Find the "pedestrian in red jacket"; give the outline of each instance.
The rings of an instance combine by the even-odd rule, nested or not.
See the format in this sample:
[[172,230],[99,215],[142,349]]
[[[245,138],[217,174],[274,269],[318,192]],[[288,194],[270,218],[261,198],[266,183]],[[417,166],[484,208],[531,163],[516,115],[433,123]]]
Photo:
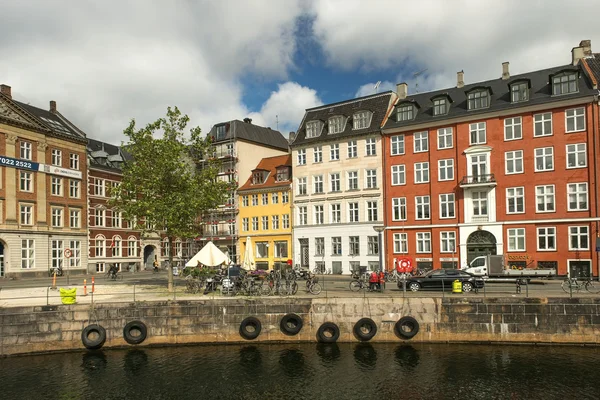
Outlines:
[[378,272],[373,271],[370,276],[369,283],[370,281],[370,289],[371,291],[375,290],[377,286],[379,283],[379,277],[377,273]]

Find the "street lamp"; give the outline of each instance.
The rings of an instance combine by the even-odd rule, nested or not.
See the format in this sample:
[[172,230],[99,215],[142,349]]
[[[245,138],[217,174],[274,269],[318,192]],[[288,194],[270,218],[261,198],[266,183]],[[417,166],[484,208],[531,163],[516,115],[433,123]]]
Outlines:
[[379,259],[379,268],[380,272],[383,272],[383,250],[382,252],[383,247],[382,234],[385,229],[385,226],[381,225],[376,225],[378,226],[373,226],[373,229],[378,233]]

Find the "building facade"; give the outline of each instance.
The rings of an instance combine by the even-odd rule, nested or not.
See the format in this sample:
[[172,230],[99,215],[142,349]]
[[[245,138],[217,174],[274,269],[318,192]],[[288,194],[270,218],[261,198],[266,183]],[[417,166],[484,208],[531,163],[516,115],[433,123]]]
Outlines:
[[293,238],[294,263],[302,267],[317,268],[337,274],[350,272],[360,266],[367,266],[374,270],[379,267],[379,248],[378,235],[374,227],[383,225],[383,190],[381,125],[394,103],[396,96],[392,91],[338,103],[321,106],[307,110],[295,137],[291,144],[294,181],[293,202]]
[[585,41],[573,50],[572,64],[511,76],[508,63],[503,64],[501,78],[465,85],[462,71],[458,73],[456,87],[407,96],[407,84],[398,84],[398,101],[384,128],[384,146],[386,238],[386,263],[389,269],[407,255],[422,269],[453,268],[469,264],[478,256],[490,254],[504,255],[505,263],[514,268],[555,267],[560,275],[587,276],[599,274],[595,249],[599,218],[597,177],[598,171],[598,89],[594,88],[589,75],[579,62],[583,53],[591,53],[590,43]]

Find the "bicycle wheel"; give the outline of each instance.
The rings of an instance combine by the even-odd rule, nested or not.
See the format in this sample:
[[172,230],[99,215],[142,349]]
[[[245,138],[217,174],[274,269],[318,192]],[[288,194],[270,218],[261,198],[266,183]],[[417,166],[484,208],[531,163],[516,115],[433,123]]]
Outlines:
[[294,281],[291,286],[291,294],[294,295],[297,293],[299,285]]
[[260,294],[265,296],[269,296],[271,293],[271,286],[268,284],[263,282],[261,286],[260,287]]
[[321,293],[322,289],[321,285],[319,283],[315,283],[311,285],[309,289],[310,293],[314,295],[317,295]]
[[567,279],[563,281],[561,285],[562,288],[565,293],[571,293],[572,289],[574,291],[576,291],[574,286],[571,280],[569,279]]
[[585,290],[589,292],[589,293],[596,294],[600,292],[600,285],[598,285],[594,284],[591,280],[588,280],[585,284]]
[[350,282],[349,286],[351,291],[356,292],[357,292],[363,288],[363,286],[360,281],[356,280],[351,282]]

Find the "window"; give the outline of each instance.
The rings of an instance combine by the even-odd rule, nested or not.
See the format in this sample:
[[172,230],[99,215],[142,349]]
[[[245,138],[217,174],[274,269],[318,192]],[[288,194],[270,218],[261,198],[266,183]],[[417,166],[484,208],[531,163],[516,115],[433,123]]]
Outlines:
[[62,166],[62,151],[57,149],[52,149],[51,152],[51,164],[55,166]]
[[451,159],[438,160],[438,181],[448,181],[454,179],[454,161],[455,160]]
[[308,218],[307,207],[305,206],[302,206],[298,207],[298,225],[307,225],[308,223]]
[[355,158],[358,156],[357,153],[357,141],[355,140],[348,142],[348,146],[347,150],[348,158]]
[[322,175],[317,175],[319,176],[313,176],[314,189],[314,193],[317,194],[323,193],[324,192],[323,177]]
[[248,207],[249,203],[249,200],[248,195],[244,195],[243,197],[242,195],[242,206],[244,207]]
[[81,226],[81,210],[79,210],[71,209],[70,211],[69,209],[70,227],[73,228],[80,228]]
[[21,225],[33,225],[33,205],[21,205],[20,208],[20,221]]
[[122,226],[122,213],[118,211],[113,210],[112,213],[112,227],[121,228]]
[[394,253],[400,254],[404,253],[408,253],[408,237],[407,239],[408,234],[406,233],[394,233],[393,237],[394,247]]
[[455,197],[454,193],[450,193],[446,194],[439,194],[440,202],[440,218],[455,218]]
[[375,156],[376,154],[376,139],[374,138],[367,138],[365,142],[365,152],[366,156]]
[[452,231],[440,231],[441,249],[441,253],[454,253],[456,250],[456,232]]
[[337,256],[343,255],[342,254],[342,246],[341,237],[333,237],[331,238],[332,244],[332,255]]
[[279,217],[278,215],[274,215],[271,217],[272,221],[272,229],[275,230],[279,230]]
[[282,202],[282,204],[286,204],[289,203],[289,193],[287,192],[281,192]]
[[468,95],[468,109],[471,110],[480,109],[489,107],[489,90],[477,90],[475,91],[471,91]]
[[267,173],[268,172],[260,170],[262,171],[254,171],[252,174],[252,183],[253,185],[258,184],[264,184],[266,180],[267,174]]
[[333,173],[331,174],[330,175],[330,191],[333,192],[337,192],[341,191],[340,173]]
[[344,122],[344,118],[340,116],[335,117],[329,118],[328,122],[328,126],[329,134],[335,134],[343,131]]
[[569,250],[589,250],[589,230],[588,226],[569,226]]
[[70,241],[69,242],[69,249],[71,250],[72,254],[68,262],[70,267],[80,267],[81,261],[81,242],[78,240],[72,240]]
[[51,211],[51,221],[52,227],[62,227],[63,225],[63,209],[61,208],[52,208]]
[[368,128],[370,125],[371,121],[372,113],[368,111],[364,111],[356,113],[353,116],[353,129],[361,129]]
[[258,206],[258,194],[253,194],[252,197],[252,206]]
[[585,130],[585,108],[577,108],[575,109],[570,109],[565,111],[566,123],[566,133],[581,131]]
[[522,139],[522,121],[521,117],[514,117],[512,118],[506,118],[504,121],[504,140],[507,141],[513,140]]
[[555,189],[554,185],[544,185],[542,186],[536,186],[536,212],[555,212]]
[[439,98],[433,100],[433,112],[434,116],[447,114],[448,110],[447,103],[448,103],[446,98]]
[[486,122],[479,122],[477,123],[470,123],[470,145],[482,144],[486,143]]
[[505,161],[506,175],[510,174],[523,173],[523,150],[517,150],[515,151],[510,151],[505,153]]
[[453,147],[453,132],[452,128],[440,128],[442,129],[438,129],[438,138],[437,136],[438,144],[438,149],[448,149]]
[[405,170],[405,165],[392,165],[391,168],[391,182],[392,186],[402,185],[406,185]]
[[275,192],[271,194],[271,200],[272,204],[278,204],[279,202],[279,194],[276,192]]
[[534,137],[548,136],[552,135],[552,112],[545,113],[539,114],[534,115]]
[[525,228],[512,228],[507,230],[508,242],[508,251],[525,251]]
[[256,242],[255,248],[256,252],[256,258],[264,258],[268,257],[268,246],[269,248],[268,242]]
[[544,227],[542,228],[537,228],[537,243],[538,241],[537,250],[540,251],[549,251],[556,250],[556,227]]
[[121,257],[122,251],[122,241],[121,237],[117,236],[113,237],[111,245],[112,249],[112,257]]
[[28,160],[32,160],[32,145],[30,142],[26,142],[22,141],[21,143],[20,141],[20,158],[23,159]]
[[325,251],[325,247],[324,238],[322,237],[316,237],[315,240],[315,256],[324,256]]
[[321,225],[325,223],[324,218],[324,206],[322,205],[315,205],[314,208],[314,224],[319,225]]
[[306,136],[307,138],[311,138],[320,136],[321,130],[321,125],[320,121],[312,121],[307,123],[306,128]]
[[261,228],[263,231],[267,231],[269,226],[269,217],[267,216],[261,216]]
[[105,195],[105,187],[104,180],[102,179],[94,179],[94,195],[104,197]]
[[403,221],[407,219],[406,208],[406,199],[407,198],[404,197],[400,198],[393,198],[392,201],[392,217],[394,221]]
[[370,255],[378,255],[379,253],[379,245],[378,236],[367,236],[367,254]]
[[373,189],[377,188],[377,170],[375,169],[367,169],[365,172],[366,186],[364,186],[368,189]]
[[567,158],[567,168],[582,168],[587,166],[586,147],[586,143],[580,143],[578,144],[569,144],[566,146]]
[[252,217],[252,231],[258,231],[259,229],[258,221],[258,217]]
[[577,73],[573,72],[565,72],[557,75],[552,78],[553,90],[553,95],[559,95],[577,92],[578,91],[577,78]]
[[95,211],[95,226],[100,227],[104,227],[105,225],[105,210],[100,208],[96,208]]
[[415,132],[413,136],[414,144],[414,153],[427,152],[428,150],[428,131],[425,131],[421,132]]
[[397,121],[406,121],[413,120],[414,116],[414,106],[411,104],[404,104],[406,105],[402,105],[397,108]]
[[268,193],[262,193],[261,199],[262,201],[262,205],[268,205]]
[[69,185],[69,197],[74,198],[80,198],[80,182],[77,180],[70,180]]
[[242,220],[242,231],[247,232],[249,231],[249,219],[248,217],[244,217]]
[[314,147],[313,152],[313,162],[316,163],[320,163],[323,161],[322,158],[322,147],[320,146],[316,147]]
[[137,240],[134,238],[136,237],[129,237],[128,242],[128,257],[136,257],[137,255],[137,250],[136,252],[137,246]]
[[105,269],[105,263],[96,263],[96,272],[98,273],[102,273],[106,272]]
[[55,196],[62,196],[63,192],[62,188],[63,178],[53,177],[51,177],[51,194]]
[[339,204],[332,204],[330,205],[331,217],[331,223],[341,223],[341,204],[337,203]]
[[507,203],[507,214],[525,213],[524,206],[524,187],[514,187],[506,189]]
[[297,165],[306,165],[306,149],[299,149],[297,153]]
[[290,179],[290,173],[291,167],[280,167],[282,168],[277,168],[276,173],[276,182],[280,182],[289,181]]
[[424,183],[429,182],[429,163],[427,162],[424,162],[420,163],[415,163],[415,173],[414,171],[415,177],[415,183]]
[[20,171],[20,190],[24,192],[33,192],[33,174],[29,172],[24,171]]
[[21,268],[26,269],[30,269],[35,267],[35,241],[32,239],[23,239],[21,245]]
[[349,255],[354,256],[360,255],[360,241],[359,236],[350,236],[349,239]]
[[348,209],[349,217],[348,221],[351,222],[359,222],[359,203],[355,202],[350,202],[352,203],[348,203]]
[[95,256],[98,257],[104,257],[105,253],[105,249],[106,243],[104,236],[101,236],[101,235],[96,237],[95,242]]
[[588,187],[587,183],[574,183],[567,185],[568,199],[568,211],[582,211],[588,209]]
[[544,148],[539,148],[535,149],[535,172],[544,171],[550,171],[554,169],[553,162],[553,147],[548,147]]
[[528,100],[528,94],[529,92],[528,83],[524,82],[519,82],[521,83],[516,83],[512,85],[511,86],[511,99],[513,103],[517,102],[526,101]]
[[290,228],[289,215],[287,214],[283,215],[282,216],[282,228],[284,229],[288,229]]
[[487,192],[483,191],[474,191],[472,193],[473,215],[476,216],[488,216],[487,201]]
[[338,160],[340,159],[339,148],[339,144],[334,144],[330,145],[330,159],[331,161]]
[[298,195],[306,195],[307,193],[307,177],[297,178]]
[[79,170],[79,155],[77,154],[71,153],[70,156],[70,168],[75,170]]
[[427,232],[417,232],[416,235],[417,249],[417,253],[430,253],[431,251],[431,233]]
[[372,222],[377,221],[378,219],[378,206],[377,201],[367,201],[366,203],[367,215],[367,221]]
[[358,171],[349,171],[348,174],[348,183],[347,190],[358,190]]
[[275,252],[274,256],[277,258],[287,258],[288,256],[288,242],[286,241],[275,241],[274,244],[275,248]]
[[416,220],[423,220],[430,219],[430,196],[415,196],[416,212]]
[[405,154],[405,146],[404,135],[395,135],[397,136],[393,136],[390,138],[391,144],[391,155],[400,155]]

